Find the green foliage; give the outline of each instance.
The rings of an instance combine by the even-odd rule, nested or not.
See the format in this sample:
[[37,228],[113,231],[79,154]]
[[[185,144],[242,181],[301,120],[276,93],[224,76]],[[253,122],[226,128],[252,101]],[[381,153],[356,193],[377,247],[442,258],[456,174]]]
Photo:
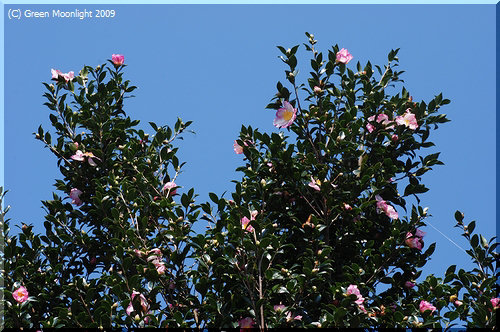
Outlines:
[[[123,76],[123,65],[85,67],[73,81],[59,80],[54,84],[45,84],[52,134],[40,127],[35,135],[55,156],[63,179],[57,179],[52,200],[42,202],[46,211],[44,235],[33,233],[31,225],[24,225],[18,235],[10,236],[9,221],[3,219],[8,208],[2,211],[3,231],[5,239],[4,266],[5,326],[10,327],[162,327],[235,328],[243,319],[262,329],[288,327],[452,327],[461,322],[470,327],[495,327],[496,311],[490,300],[497,295],[497,243],[474,233],[475,222],[464,225],[464,216],[457,210],[454,217],[472,249],[466,250],[478,267],[469,272],[451,266],[442,278],[431,275],[414,287],[436,245],[425,243],[420,232],[429,213],[420,206],[420,195],[429,190],[422,182],[423,175],[439,164],[439,153],[424,154],[425,149],[435,145],[429,139],[431,131],[449,120],[439,109],[450,102],[440,94],[428,102],[415,102],[404,86],[397,95],[388,95],[386,88],[400,86],[402,71],[398,71],[398,49],[389,52],[387,66],[357,63],[354,67],[337,59],[341,51],[337,45],[326,53],[319,52],[313,35],[306,33],[305,50],[311,54],[309,77],[301,84],[297,72],[299,45],[286,49],[279,45],[287,83],[277,82],[277,92],[266,108],[277,110],[287,101],[297,109],[296,120],[284,131],[266,133],[244,125],[236,142],[243,148],[244,164],[237,169],[242,175],[229,199],[209,192],[210,202],[195,204],[195,189],[179,191],[175,182],[184,164],[177,159],[175,141],[191,123],[178,119],[173,128],[149,122],[154,134],[148,135],[124,112],[124,101],[135,88]],[[27,301],[17,302],[12,293],[22,285],[30,292]],[[210,226],[204,234],[193,234],[193,223],[203,220]],[[423,311],[424,300],[436,309]],[[406,213],[395,216],[394,205]]]

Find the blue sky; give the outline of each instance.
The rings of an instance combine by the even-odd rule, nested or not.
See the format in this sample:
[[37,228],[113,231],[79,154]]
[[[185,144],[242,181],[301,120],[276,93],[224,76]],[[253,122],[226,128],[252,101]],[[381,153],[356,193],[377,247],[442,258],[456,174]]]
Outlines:
[[[60,178],[55,157],[32,135],[41,123],[46,130],[50,128],[49,111],[43,104],[44,82],[50,81],[50,68],[77,72],[85,65],[95,66],[105,62],[114,53],[125,54],[126,75],[138,88],[134,93],[136,97],[126,101],[125,110],[131,117],[141,120],[141,127],[152,133],[147,121],[173,126],[177,117],[193,121],[194,135],[187,134],[180,144],[179,157],[188,163],[176,182],[186,191],[194,186],[201,202],[208,200],[208,192],[231,192],[234,186],[230,181],[242,177],[233,170],[243,163],[241,155],[234,154],[232,145],[243,123],[267,132],[279,132],[272,124],[274,112],[264,109],[274,94],[277,80],[284,82],[284,65],[279,59],[277,45],[289,47],[306,42],[305,31],[313,33],[318,41],[318,49],[326,52],[334,44],[347,48],[354,57],[349,66],[354,69],[356,62],[385,65],[390,49],[400,48],[399,59],[405,85],[415,100],[428,101],[441,92],[452,102],[441,110],[452,120],[430,135],[436,146],[427,153],[441,151],[440,158],[445,164],[424,175],[423,181],[431,190],[422,196],[422,206],[429,206],[429,222],[466,250],[466,243],[455,226],[454,212],[458,209],[465,213],[466,221],[477,220],[477,230],[488,238],[496,235],[496,71],[495,6],[491,5],[304,5],[295,4],[255,5],[8,5],[3,10],[14,8],[35,10],[114,9],[118,15],[112,19],[30,19],[10,20],[5,17],[4,57],[5,61],[4,120],[4,183],[9,192],[5,201],[12,207],[8,216],[16,223],[36,224],[35,230],[43,231],[44,212],[40,200],[51,199],[55,179]],[[469,257],[432,227],[426,227],[426,245],[437,241],[436,251],[423,274],[434,273],[439,276],[452,264],[472,269]],[[309,56],[301,46],[298,55],[301,83],[307,79]]]

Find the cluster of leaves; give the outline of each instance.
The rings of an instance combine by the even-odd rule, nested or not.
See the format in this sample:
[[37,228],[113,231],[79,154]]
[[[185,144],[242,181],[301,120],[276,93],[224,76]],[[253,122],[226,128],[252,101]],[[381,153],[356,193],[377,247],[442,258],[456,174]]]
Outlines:
[[[54,85],[45,84],[51,121],[57,133],[57,143],[40,126],[36,137],[56,155],[63,179],[55,181],[57,190],[69,196],[72,189],[80,189],[82,205],[77,208],[55,193],[53,200],[43,202],[47,212],[44,235],[33,234],[32,226],[24,225],[19,235],[10,236],[8,222],[4,221],[6,327],[117,327],[128,326],[237,327],[242,319],[261,329],[283,327],[451,327],[458,318],[470,327],[494,326],[496,311],[489,299],[497,297],[496,243],[474,234],[474,221],[465,227],[461,213],[454,215],[472,249],[467,251],[479,267],[469,272],[450,267],[443,279],[430,275],[414,288],[408,285],[415,282],[436,246],[426,244],[423,251],[407,244],[408,236],[424,226],[428,211],[420,206],[420,195],[427,191],[421,177],[435,165],[440,165],[439,153],[425,154],[421,151],[434,145],[429,139],[431,131],[449,120],[438,109],[450,102],[440,94],[428,103],[414,102],[407,89],[390,96],[388,87],[396,87],[403,72],[398,70],[397,50],[390,51],[385,68],[357,63],[355,72],[337,58],[340,49],[336,44],[326,55],[316,50],[314,35],[307,34],[306,51],[311,52],[311,70],[306,84],[297,84],[297,45],[289,49],[279,47],[290,91],[281,81],[268,108],[276,111],[287,101],[298,111],[289,131],[269,134],[244,125],[236,142],[243,150],[245,165],[236,169],[243,174],[229,200],[210,192],[211,201],[196,206],[193,188],[176,199],[174,187],[164,191],[165,184],[174,182],[181,169],[173,142],[191,123],[178,120],[173,129],[150,123],[155,133],[152,138],[123,112],[123,100],[136,88],[122,78],[123,65],[84,67],[75,81],[60,80]],[[29,289],[29,299],[17,304],[11,293],[21,285]],[[381,209],[381,198],[386,206],[399,206],[408,216],[392,217]],[[394,122],[409,112],[416,117],[417,129]],[[206,220],[210,228],[203,234],[193,234],[192,225],[197,220]],[[434,304],[436,311],[420,311],[421,300]],[[347,290],[354,286],[359,290],[361,299]],[[73,161],[76,150],[84,157]],[[388,123],[376,119],[382,113]],[[132,302],[133,312],[126,310]]]

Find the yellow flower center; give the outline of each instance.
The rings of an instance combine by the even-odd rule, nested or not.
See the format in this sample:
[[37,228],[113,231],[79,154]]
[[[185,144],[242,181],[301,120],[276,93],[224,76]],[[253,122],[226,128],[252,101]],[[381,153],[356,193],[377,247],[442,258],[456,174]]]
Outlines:
[[285,111],[283,115],[283,119],[287,121],[291,120],[293,116],[293,112],[287,111]]

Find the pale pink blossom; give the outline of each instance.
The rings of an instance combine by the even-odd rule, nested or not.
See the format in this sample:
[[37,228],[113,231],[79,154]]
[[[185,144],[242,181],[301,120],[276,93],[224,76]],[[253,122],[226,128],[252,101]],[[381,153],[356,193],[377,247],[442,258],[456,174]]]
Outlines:
[[377,208],[378,212],[383,211],[389,218],[393,219],[397,219],[399,218],[398,214],[395,209],[384,200],[378,195],[375,196],[375,197],[377,201]]
[[161,256],[162,254],[161,250],[158,248],[154,248],[150,250],[149,253],[152,253],[156,255]]
[[317,191],[318,191],[322,190],[320,189],[321,181],[319,180],[315,180],[311,175],[311,182],[308,183],[308,187],[309,186]]
[[362,306],[363,303],[365,299],[364,299],[360,293],[360,292],[356,285],[352,285],[352,283],[347,289],[347,290],[346,294],[349,295],[353,294],[357,296],[357,300],[354,302],[359,305],[357,306]]
[[24,286],[20,286],[19,288],[15,290],[12,294],[14,298],[17,302],[21,303],[25,302],[28,298],[29,294],[27,290]]
[[93,158],[100,160],[99,158],[92,154],[94,153],[90,152],[86,152],[84,154],[81,150],[77,150],[74,155],[73,154],[70,158],[76,161],[85,161],[85,158],[87,158],[88,162],[91,166],[95,166],[98,165],[94,162]]
[[254,228],[250,225],[249,224],[251,220],[249,220],[245,215],[241,220],[242,228],[248,232],[253,232]]
[[112,54],[112,61],[115,66],[120,66],[124,64],[124,55],[118,54]]
[[253,328],[253,327],[255,323],[253,319],[254,318],[247,317],[242,319],[241,318],[238,322],[238,327],[239,325],[240,329]]
[[273,310],[274,308],[274,311],[280,312],[285,310],[286,306],[285,308],[285,305],[279,304],[281,305],[274,305]]
[[236,140],[235,139],[233,146],[233,148],[236,154],[242,154],[243,152],[243,147],[238,144]]
[[83,203],[79,197],[82,193],[83,192],[76,188],[72,188],[69,195],[72,200],[72,204],[74,204],[77,206],[83,204]]
[[52,80],[58,80],[60,74],[61,76],[62,74],[62,72],[60,70],[52,69],[51,70]]
[[421,313],[423,313],[427,310],[431,310],[431,313],[433,313],[436,309],[437,308],[428,302],[423,300],[420,302],[419,309]]
[[54,80],[58,81],[61,77],[62,78],[67,82],[72,81],[74,77],[74,73],[75,72],[71,71],[67,73],[63,73],[59,70],[51,69],[51,75],[52,75],[51,79]]
[[458,307],[464,304],[462,303],[464,302],[457,300],[455,302],[454,300],[454,305]]
[[[370,122],[377,121],[375,122],[380,123],[387,129],[393,129],[395,125],[388,125],[392,123],[392,121],[390,121],[388,116],[384,113],[379,113],[381,114],[369,116],[367,120]],[[375,126],[374,126],[370,123],[369,122],[366,126],[367,130],[371,133],[375,130]]]
[[171,190],[172,189],[178,186],[174,183],[176,182],[167,182],[163,187],[163,191],[168,191],[170,195],[176,195],[177,191],[177,189]]
[[494,309],[498,309],[500,306],[500,298],[493,298],[491,299],[490,300],[490,301]]
[[427,233],[420,231],[422,230],[417,229],[414,236],[411,232],[407,232],[406,237],[405,243],[411,248],[414,248],[420,250],[423,248],[423,236]]
[[81,150],[77,150],[74,155],[71,156],[71,160],[72,159],[76,161],[84,161],[85,159],[84,154]]
[[132,302],[137,294],[138,296],[139,294],[141,308],[144,313],[148,312],[149,308],[149,304],[148,304],[147,300],[144,295],[136,291],[133,291],[131,298],[131,300],[126,310],[127,315],[130,315],[134,310],[134,308]]
[[89,165],[90,165],[94,167],[97,165],[94,161],[93,158],[99,159],[98,157],[94,156],[92,152],[87,152],[83,154],[88,158],[88,160]]
[[62,77],[66,80],[64,81],[68,82],[74,79],[74,72],[72,71],[69,72],[64,74],[62,74]]
[[372,124],[368,123],[366,126],[366,128],[370,134],[371,133],[375,130],[375,128]]
[[156,264],[154,264],[158,274],[164,274],[166,270],[166,266],[164,262],[159,262]]
[[410,128],[410,129],[414,130],[418,128],[418,124],[416,118],[414,114],[412,114],[410,109],[407,109],[404,115],[402,116],[398,116],[394,119],[398,125],[405,125],[405,126]]
[[346,64],[353,59],[353,56],[349,53],[347,49],[343,48],[336,54],[336,62],[340,62]]
[[313,90],[315,94],[319,94],[324,91],[319,87],[318,86],[314,86]]
[[348,211],[352,210],[352,208],[349,204],[345,203],[343,203],[344,207],[345,210]]
[[414,287],[416,284],[410,281],[406,281],[404,285],[405,285],[405,287],[410,289]]
[[415,234],[416,237],[423,238],[426,234],[427,233],[420,230],[421,229],[416,229]]
[[276,113],[276,117],[274,120],[273,125],[277,127],[278,128],[286,128],[290,126],[292,124],[296,117],[297,109],[292,106],[288,101],[284,101],[283,103],[283,107],[278,109]]
[[302,320],[302,316],[300,315],[293,316],[291,312],[289,311],[288,310],[286,317],[287,322],[290,322],[294,320]]

